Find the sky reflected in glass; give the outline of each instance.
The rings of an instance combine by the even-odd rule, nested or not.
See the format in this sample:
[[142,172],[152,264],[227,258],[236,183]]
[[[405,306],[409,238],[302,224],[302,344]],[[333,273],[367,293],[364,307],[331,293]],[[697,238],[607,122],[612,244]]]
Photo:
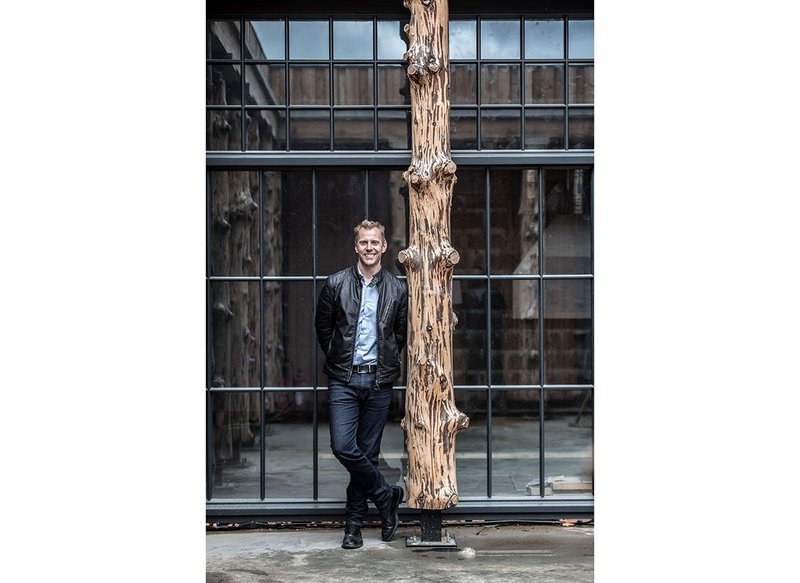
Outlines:
[[323,59],[327,60],[329,57],[329,33],[327,21],[290,21],[289,26],[290,54],[290,59]]

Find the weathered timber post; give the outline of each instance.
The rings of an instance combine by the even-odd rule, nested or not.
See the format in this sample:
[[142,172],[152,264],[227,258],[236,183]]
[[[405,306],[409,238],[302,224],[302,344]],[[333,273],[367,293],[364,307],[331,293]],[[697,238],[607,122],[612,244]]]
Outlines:
[[470,419],[456,408],[454,401],[452,363],[452,338],[457,319],[452,310],[452,271],[460,256],[450,242],[450,213],[456,166],[450,156],[448,91],[449,87],[448,0],[404,0],[404,6],[411,11],[410,23],[404,27],[409,39],[409,49],[404,55],[411,89],[412,145],[411,165],[403,175],[409,186],[409,247],[398,254],[398,260],[404,265],[408,280],[409,296],[408,314],[406,415],[400,425],[405,431],[408,456],[408,474],[405,481],[408,507],[421,509],[422,541],[441,541],[441,511],[458,503],[455,458],[455,438],[458,431],[468,426]]

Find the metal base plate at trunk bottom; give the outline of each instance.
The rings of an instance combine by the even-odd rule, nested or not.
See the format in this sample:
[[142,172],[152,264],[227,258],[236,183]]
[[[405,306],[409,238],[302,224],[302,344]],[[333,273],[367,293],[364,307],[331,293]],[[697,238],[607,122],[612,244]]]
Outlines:
[[406,537],[406,547],[423,548],[458,548],[455,538],[446,533],[442,535],[442,536],[440,541],[423,541],[420,537],[414,536],[410,536]]

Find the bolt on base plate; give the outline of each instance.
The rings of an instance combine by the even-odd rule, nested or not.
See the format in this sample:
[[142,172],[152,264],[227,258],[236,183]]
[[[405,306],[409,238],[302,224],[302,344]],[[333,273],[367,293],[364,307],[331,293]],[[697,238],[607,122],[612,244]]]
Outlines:
[[455,538],[445,532],[442,536],[440,541],[423,541],[420,537],[414,536],[410,536],[406,537],[406,547],[423,548],[457,548],[458,546]]

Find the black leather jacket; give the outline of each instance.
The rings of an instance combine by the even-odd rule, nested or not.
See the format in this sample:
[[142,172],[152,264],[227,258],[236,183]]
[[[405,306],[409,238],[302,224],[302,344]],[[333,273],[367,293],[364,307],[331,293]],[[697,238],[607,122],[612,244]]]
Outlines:
[[[362,287],[357,267],[353,265],[328,277],[321,291],[317,307],[315,322],[318,341],[326,359],[323,371],[329,376],[348,383],[351,377],[357,322],[360,309]],[[407,324],[407,283],[385,269],[381,269],[373,278],[378,287],[377,366],[376,384],[390,383],[400,376],[400,352],[405,348]]]

